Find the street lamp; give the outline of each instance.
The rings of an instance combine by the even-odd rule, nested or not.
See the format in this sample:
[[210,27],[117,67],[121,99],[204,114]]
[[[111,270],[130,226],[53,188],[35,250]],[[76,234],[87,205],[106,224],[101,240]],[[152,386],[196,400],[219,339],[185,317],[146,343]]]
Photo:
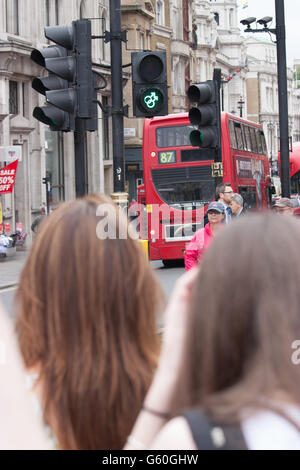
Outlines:
[[287,85],[286,52],[286,43],[285,38],[286,32],[285,25],[284,4],[284,0],[275,0],[276,22],[276,28],[274,29],[269,28],[268,24],[272,21],[272,17],[266,16],[256,22],[264,27],[252,29],[250,25],[256,21],[255,17],[246,18],[240,22],[247,27],[243,32],[249,32],[258,33],[267,32],[276,35],[277,53],[277,63],[278,85],[279,107],[280,137],[281,173],[282,193],[282,197],[290,197],[290,180],[289,157],[289,139],[288,118]]
[[241,95],[240,98],[240,99],[237,104],[239,105],[238,108],[240,111],[240,116],[242,119],[243,115],[243,106],[245,103],[245,102],[242,97]]

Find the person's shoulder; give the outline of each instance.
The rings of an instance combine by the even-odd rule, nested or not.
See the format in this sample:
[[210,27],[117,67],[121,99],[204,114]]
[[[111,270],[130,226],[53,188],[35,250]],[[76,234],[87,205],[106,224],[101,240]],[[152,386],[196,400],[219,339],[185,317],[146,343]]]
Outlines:
[[151,446],[151,449],[162,450],[196,450],[197,448],[192,436],[190,428],[185,418],[181,417],[176,417],[168,422],[162,429],[156,437]]

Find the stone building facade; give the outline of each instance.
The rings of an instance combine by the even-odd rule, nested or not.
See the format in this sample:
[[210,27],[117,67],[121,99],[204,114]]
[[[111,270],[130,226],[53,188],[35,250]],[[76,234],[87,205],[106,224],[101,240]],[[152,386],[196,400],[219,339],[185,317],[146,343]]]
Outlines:
[[[33,49],[47,47],[51,43],[44,37],[44,26],[70,24],[74,20],[85,17],[102,19],[92,22],[92,33],[100,35],[109,27],[108,0],[95,1],[87,0],[0,0],[0,146],[19,145],[22,150],[22,159],[19,163],[14,191],[12,195],[2,195],[1,200],[3,208],[4,221],[10,222],[12,231],[18,222],[22,222],[24,230],[30,234],[30,228],[32,221],[46,202],[46,189],[42,181],[43,177],[48,176],[51,182],[51,204],[54,208],[62,200],[75,198],[74,144],[73,133],[51,132],[48,127],[42,124],[32,117],[32,111],[35,106],[43,106],[44,98],[31,88],[32,78],[43,75],[44,71],[29,59]],[[86,141],[87,154],[88,192],[101,191],[112,192],[112,162],[110,145],[111,139],[108,119],[104,119],[100,110],[98,132],[88,133]],[[103,40],[94,40],[93,45],[93,61],[99,64],[98,70],[107,77],[108,87],[99,93],[98,98],[105,106],[110,100],[110,71],[100,66],[109,64],[110,60],[109,48],[105,45]],[[1,161],[0,166],[4,166],[5,162]]]

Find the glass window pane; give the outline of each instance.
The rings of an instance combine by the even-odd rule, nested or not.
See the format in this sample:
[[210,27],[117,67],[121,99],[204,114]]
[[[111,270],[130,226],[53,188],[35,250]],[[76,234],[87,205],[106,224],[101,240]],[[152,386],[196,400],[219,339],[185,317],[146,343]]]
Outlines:
[[261,136],[262,146],[263,154],[267,154],[267,148],[266,143],[265,136],[263,132],[264,131],[259,131]]
[[242,131],[241,124],[239,123],[234,123],[236,137],[237,143],[237,148],[240,150],[244,150],[244,145]]
[[256,135],[255,128],[251,127],[250,128],[251,140],[252,146],[252,150],[254,153],[258,153],[257,143],[256,139]]
[[300,171],[298,171],[291,179],[291,193],[294,194],[300,194]]
[[230,137],[231,147],[235,149],[237,148],[237,144],[236,139],[234,128],[234,122],[231,120],[228,121],[229,127],[229,133]]
[[202,165],[202,167],[194,168],[193,172],[190,167],[188,174],[186,169],[173,168],[156,170],[152,170],[152,181],[155,188],[161,199],[173,207],[183,210],[188,209],[190,210],[192,205],[195,204],[202,206],[211,202],[215,195],[215,183],[214,178],[211,177],[211,169],[210,165]]
[[263,152],[262,142],[261,139],[261,133],[259,129],[256,129],[256,135],[258,147],[258,153],[262,154]]
[[243,197],[244,203],[244,208],[246,211],[250,211],[257,210],[257,203],[256,188],[254,187],[240,187],[239,190],[240,195]]
[[245,150],[246,150],[250,152],[252,151],[251,139],[249,126],[245,125],[243,125],[244,134],[245,142]]
[[192,130],[197,127],[191,126],[169,126],[167,127],[160,127],[156,129],[156,143],[157,147],[165,148],[169,147],[184,146],[191,146],[189,136]]
[[18,106],[18,82],[13,81],[9,81],[9,113],[12,114],[18,114],[19,111]]

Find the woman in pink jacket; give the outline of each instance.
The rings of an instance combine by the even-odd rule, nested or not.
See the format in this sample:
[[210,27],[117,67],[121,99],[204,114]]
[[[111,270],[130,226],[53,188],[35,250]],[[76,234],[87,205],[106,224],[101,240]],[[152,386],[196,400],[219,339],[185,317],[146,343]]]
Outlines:
[[204,252],[210,244],[215,235],[218,230],[222,228],[225,215],[225,209],[224,205],[220,202],[214,202],[210,203],[207,211],[209,223],[206,224],[205,227],[198,230],[188,245],[185,254],[184,258],[185,262],[185,267],[187,271],[199,264]]

